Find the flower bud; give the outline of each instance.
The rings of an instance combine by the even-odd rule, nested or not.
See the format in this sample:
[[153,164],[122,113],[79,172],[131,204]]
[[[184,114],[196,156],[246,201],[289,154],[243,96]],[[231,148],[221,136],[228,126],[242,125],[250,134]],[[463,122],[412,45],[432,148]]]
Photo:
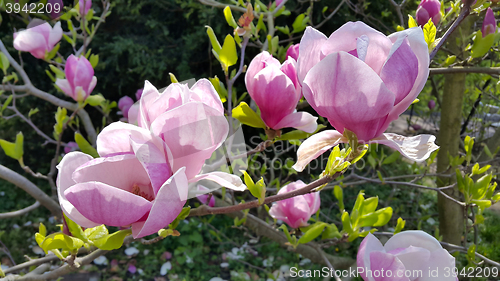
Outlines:
[[143,89],[138,89],[135,94],[136,100],[140,100],[143,93]]
[[496,20],[494,16],[494,14],[491,8],[488,7],[482,26],[481,33],[482,31],[482,36],[484,37],[490,34],[494,34],[495,33],[497,29],[497,25]]
[[131,107],[134,103],[133,99],[127,96],[121,97],[118,103],[118,107],[121,111],[124,117],[127,118],[128,118],[128,112]]
[[[283,221],[293,228],[303,227],[308,225],[307,221],[309,220],[311,216],[317,212],[320,207],[320,197],[319,192],[315,192],[301,195],[287,199],[274,203],[269,212],[272,217]],[[279,190],[278,194],[283,194],[306,186],[306,184],[300,180],[299,181],[293,182],[283,187]]]
[[[207,194],[204,194],[197,196],[197,198],[202,204],[207,205],[210,207],[214,207],[215,205],[215,199],[212,195],[210,198],[209,202],[207,202],[208,200],[209,195]],[[208,192],[209,189],[204,186],[200,185],[197,186],[198,191],[204,191]]]
[[79,0],[79,11],[81,16],[85,16],[91,8],[92,4],[92,0]]
[[64,151],[66,154],[76,150],[79,148],[78,144],[75,142],[68,142],[64,148]]
[[441,3],[437,0],[423,0],[419,5],[416,12],[416,20],[418,25],[422,26],[426,24],[427,23],[430,18],[434,24],[434,25],[438,25],[441,18],[440,7],[441,9]]
[[430,110],[434,109],[434,108],[436,104],[434,100],[430,100],[428,103],[428,107]]
[[51,17],[52,19],[56,19],[58,17],[62,14],[64,5],[62,0],[48,0],[47,3],[47,4],[51,4],[51,10],[52,8]]
[[91,65],[89,61],[84,57],[77,57],[73,55],[69,55],[71,56],[67,59],[65,69],[66,79],[57,79],[55,84],[67,95],[71,97],[76,101],[84,101],[90,94],[93,90],[96,85],[97,79],[94,75],[94,70]]
[[297,61],[298,60],[299,52],[299,45],[301,44],[296,44],[289,47],[286,54],[287,58],[290,57],[291,57]]
[[63,32],[59,21],[52,28],[49,23],[36,19],[29,24],[27,29],[19,32],[14,32],[14,43],[13,41],[14,48],[20,51],[30,52],[35,57],[39,59],[45,59],[46,53],[51,51],[57,43],[61,40]]

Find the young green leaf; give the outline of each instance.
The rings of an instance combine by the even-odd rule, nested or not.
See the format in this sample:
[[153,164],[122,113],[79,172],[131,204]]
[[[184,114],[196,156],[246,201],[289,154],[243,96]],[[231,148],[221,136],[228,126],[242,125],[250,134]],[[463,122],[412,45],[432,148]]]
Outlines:
[[258,128],[266,128],[266,126],[259,115],[249,107],[247,103],[243,102],[241,102],[237,107],[233,108],[232,112],[232,116],[243,124],[253,127]]
[[115,232],[112,234],[105,235],[102,237],[93,241],[94,245],[98,248],[102,250],[112,250],[120,248],[123,244],[125,237],[133,233],[131,229],[125,229],[127,230],[122,230]]
[[75,133],[75,141],[78,145],[82,152],[86,153],[95,158],[98,158],[99,156],[96,149],[90,145],[90,143],[79,133]]
[[231,35],[227,35],[221,50],[219,54],[219,59],[220,61],[223,65],[224,71],[227,72],[229,67],[237,63],[238,59],[235,42],[232,36]]

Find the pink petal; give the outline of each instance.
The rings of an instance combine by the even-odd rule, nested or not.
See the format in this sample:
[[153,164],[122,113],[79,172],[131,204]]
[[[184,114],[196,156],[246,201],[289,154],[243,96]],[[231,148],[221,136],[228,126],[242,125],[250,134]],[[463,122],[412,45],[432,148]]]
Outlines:
[[[438,249],[431,253],[430,259],[426,260],[426,265],[423,266],[424,272],[423,276],[417,279],[417,281],[433,281],[437,280],[442,281],[454,281],[458,279],[451,274],[447,274],[449,268],[453,273],[453,270],[456,266],[455,262],[455,258],[449,254],[447,250],[443,249]],[[432,276],[428,273],[429,269],[435,273],[437,268],[437,275]]]
[[155,196],[162,186],[172,175],[172,171],[162,147],[157,147],[151,140],[149,136],[144,137],[143,135],[132,132],[130,139],[131,144],[134,151],[135,155],[142,165],[149,177]]
[[148,217],[145,222],[139,222],[132,224],[132,232],[134,238],[140,238],[154,233],[167,226],[175,219],[182,210],[187,196],[188,182],[185,173],[185,169],[183,168],[176,172],[173,176],[168,179],[161,188],[156,197]]
[[296,128],[296,129],[304,131],[308,133],[313,133],[317,128],[317,124],[316,122],[318,118],[306,112],[295,112],[286,116],[277,123],[274,127],[274,129],[279,129],[283,128],[292,127]]
[[362,40],[368,42],[366,54],[362,60],[378,74],[382,68],[387,57],[391,49],[392,44],[390,39],[382,33],[370,27],[363,22],[357,21],[359,22],[348,22],[332,33],[321,49],[322,56],[321,58],[328,56],[330,54],[342,51],[348,52],[357,48],[359,53],[358,45],[360,37],[367,38]]
[[411,137],[407,137],[395,134],[390,133],[386,133],[381,136],[370,141],[370,142],[383,144],[392,148],[399,151],[402,155],[408,158],[417,162],[421,162],[425,160],[429,157],[431,153],[439,148],[434,142],[436,138],[432,135],[427,135],[425,134]]
[[249,93],[257,93],[254,89],[255,85],[255,78],[259,72],[268,66],[274,66],[279,68],[281,65],[278,60],[272,57],[273,56],[266,51],[264,51],[259,54],[253,58],[248,67],[245,76],[245,82],[247,89]]
[[268,127],[275,128],[276,124],[287,115],[291,114],[295,110],[297,103],[301,98],[300,91],[297,91],[291,79],[278,68],[272,66],[268,66],[262,70],[254,77],[253,88],[249,88],[248,91],[252,98],[258,105],[261,112],[261,117]]
[[93,159],[92,157],[84,153],[80,152],[71,152],[66,154],[58,165],[57,167],[59,171],[58,173],[56,182],[58,194],[58,199],[62,209],[65,214],[72,220],[81,226],[89,228],[94,227],[100,225],[96,223],[89,220],[82,215],[67,199],[64,193],[68,188],[76,184],[72,177],[73,172],[80,166]]
[[133,105],[132,105],[128,111],[128,120],[129,124],[135,125],[138,126],[138,118],[139,114],[140,106],[139,102],[138,102]]
[[71,86],[71,88],[74,88],[75,87],[74,83],[75,77],[78,73],[77,72],[77,68],[79,60],[76,56],[72,55],[71,55],[67,58],[66,62],[65,69],[66,78]]
[[396,95],[395,104],[397,104],[403,100],[410,92],[414,84],[418,74],[418,62],[417,58],[410,47],[406,38],[401,36],[394,44],[390,54],[380,74],[380,76],[387,88],[393,92]]
[[57,22],[52,28],[52,29],[48,38],[48,42],[50,49],[49,51],[52,50],[55,45],[60,41],[62,37],[63,31],[61,27],[61,23],[59,22]]
[[73,91],[69,82],[67,79],[61,79],[57,78],[55,84],[67,95],[72,98],[76,100],[76,96],[74,96]]
[[400,37],[406,37],[413,52],[416,56],[418,60],[418,75],[410,93],[402,100],[394,106],[389,115],[383,127],[387,128],[388,124],[389,123],[397,119],[413,102],[424,87],[429,75],[429,56],[427,43],[425,41],[422,29],[418,27],[413,28],[391,34],[389,37],[394,44]]
[[299,99],[302,97],[301,92],[301,88],[300,83],[298,79],[297,72],[297,63],[294,59],[289,57],[283,64],[280,69],[283,73],[287,75],[287,76],[293,83],[296,89],[299,93],[297,94],[301,97]]
[[[194,183],[203,180],[209,180],[221,185],[211,189],[209,190],[211,191],[218,189],[222,186],[236,191],[242,191],[246,190],[246,187],[238,176],[230,174],[223,172],[212,172],[208,173],[197,175],[189,180],[190,183]],[[191,193],[191,187],[190,192],[187,199],[195,197],[197,193]]]
[[221,116],[219,111],[202,103],[196,102],[190,102],[166,112],[161,115],[152,123],[151,128],[152,133],[162,138],[172,153],[173,157],[172,171],[174,171],[186,166],[186,174],[189,180],[197,175],[200,171],[203,164],[224,141],[228,132],[228,123],[224,116]]
[[75,87],[80,86],[85,90],[89,89],[94,76],[94,71],[89,61],[84,57],[80,57],[77,62],[76,67],[74,70],[75,72],[73,80],[73,86]]
[[345,128],[357,134],[359,140],[367,141],[381,134],[379,130],[387,115],[393,107],[395,96],[384,84],[380,77],[364,62],[345,52],[340,52],[327,56],[310,70],[303,82],[303,95],[318,114],[336,122],[332,123],[338,131],[342,132]]
[[299,148],[297,152],[297,161],[293,167],[295,170],[300,172],[304,170],[305,166],[329,149],[340,143],[347,143],[348,141],[342,134],[335,130],[327,130],[318,133],[310,137],[303,142]]
[[[404,265],[406,270],[413,272],[419,270],[428,270],[427,262],[431,256],[431,254],[429,250],[420,247],[408,246],[410,247],[397,249],[392,251],[388,251],[388,253],[392,254],[398,258]],[[417,274],[414,275],[407,277],[412,281],[418,278]]]
[[367,269],[371,269],[371,265],[370,254],[373,252],[380,252],[385,253],[384,247],[382,244],[373,234],[369,233],[363,240],[360,245],[358,250],[357,257],[357,264],[358,268],[363,268],[365,272],[360,272],[360,274],[364,280],[368,281],[372,281],[375,279],[371,276],[367,276],[366,273]]
[[299,49],[299,54],[297,68],[297,72],[300,83],[304,80],[308,71],[322,59],[321,54],[321,49],[326,42],[327,38],[324,34],[315,29],[311,27],[307,27],[302,38],[300,42]]
[[224,114],[224,110],[223,105],[217,92],[214,88],[210,81],[206,79],[200,79],[192,86],[190,90],[191,92],[191,96],[190,101],[200,101],[218,110],[222,114]]
[[45,55],[45,51],[47,48],[45,39],[42,34],[33,31],[28,29],[29,30],[25,30],[15,33],[14,46],[14,48],[20,51],[31,52],[36,58],[43,59]]
[[99,224],[104,224],[112,226],[127,226],[142,218],[151,208],[153,204],[147,200],[141,197],[127,191],[99,182],[86,182],[74,185],[65,191],[65,196],[82,214],[82,215],[90,220]]
[[434,237],[423,231],[415,230],[410,230],[408,231],[401,232],[391,237],[386,243],[384,247],[388,251],[392,251],[399,248],[406,248],[410,246],[418,247],[426,249],[432,252],[443,248],[441,245]]
[[130,136],[132,132],[136,132],[144,136],[149,136],[150,132],[140,127],[125,123],[121,122],[114,122],[103,129],[97,138],[97,150],[100,156],[103,157],[114,154],[119,153],[134,153],[130,143]]
[[87,92],[86,90],[87,95],[90,95],[95,87],[97,82],[97,77],[95,76],[93,76],[88,86]]
[[94,182],[94,181],[103,183],[128,192],[133,192],[134,185],[143,186],[149,186],[150,182],[148,175],[134,154],[124,154],[120,155],[98,158],[92,160],[77,168],[73,174],[73,180],[78,183]]
[[154,103],[160,96],[158,90],[150,82],[146,80],[145,83],[144,89],[142,93],[141,99],[139,100],[140,106],[139,114],[138,119],[138,125],[142,127],[149,130],[151,124],[154,120],[149,117],[150,112],[153,113],[151,109],[150,109]]
[[[410,279],[405,276],[406,269],[402,262],[398,258],[393,255],[387,253],[375,251],[370,253],[370,265],[369,269],[373,271],[373,280],[378,281],[409,281]],[[379,276],[377,278],[377,273],[374,271],[378,271]],[[384,275],[381,274],[383,269]],[[390,273],[391,277],[388,277]]]

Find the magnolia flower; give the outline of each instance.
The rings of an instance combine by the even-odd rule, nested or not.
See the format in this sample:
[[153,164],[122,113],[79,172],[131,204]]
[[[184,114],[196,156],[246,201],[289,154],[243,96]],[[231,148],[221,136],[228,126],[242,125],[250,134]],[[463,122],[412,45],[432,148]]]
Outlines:
[[[360,245],[357,257],[357,262],[358,270],[364,281],[387,280],[395,280],[428,281],[432,280],[447,281],[453,281],[458,280],[453,273],[455,266],[455,258],[448,253],[434,237],[422,231],[404,231],[393,236],[384,245],[371,233],[366,236]],[[384,272],[384,278],[381,279],[381,272]]]
[[67,58],[65,69],[66,79],[56,79],[56,84],[64,93],[72,98],[76,101],[80,102],[85,100],[90,94],[93,90],[97,83],[97,79],[94,75],[94,70],[92,66],[88,60],[84,57],[78,57],[71,55]]
[[39,59],[44,59],[47,53],[51,51],[57,43],[61,40],[63,31],[62,30],[60,22],[58,22],[52,27],[46,22],[36,19],[29,24],[27,29],[14,33],[14,43],[13,41],[14,48],[20,51],[30,52],[35,57]]
[[428,108],[431,110],[434,109],[434,108],[436,104],[437,103],[433,100],[429,100],[428,104]]
[[122,113],[125,118],[128,118],[128,112],[131,107],[134,103],[133,99],[127,96],[123,96],[125,97],[120,98],[118,102],[118,107]]
[[306,112],[296,112],[295,108],[302,96],[301,91],[301,87],[297,79],[296,68],[296,61],[290,57],[281,65],[278,60],[274,58],[268,52],[264,51],[253,59],[248,68],[245,77],[246,86],[249,94],[259,107],[261,113],[261,117],[267,127],[276,130],[287,127],[293,127],[311,133],[315,131],[317,127],[316,122],[317,118]]
[[299,50],[300,44],[296,44],[289,47],[286,54],[287,58],[290,57],[297,61],[298,59],[299,54]]
[[86,15],[91,8],[92,4],[92,0],[79,0],[79,11],[81,16],[82,16]]
[[399,151],[405,156],[416,161],[424,161],[437,147],[434,143],[435,137],[431,135],[422,135],[409,138],[394,134],[384,134],[390,123],[399,117],[416,98],[424,86],[429,73],[429,58],[427,45],[424,39],[422,29],[417,27],[386,36],[361,22],[351,22],[344,25],[328,38],[314,28],[308,27],[301,41],[298,64],[298,77],[302,84],[304,97],[318,114],[327,118],[336,130],[327,130],[314,135],[302,143],[298,151],[298,160],[294,168],[301,172],[308,163],[336,144],[349,141],[342,135],[345,129],[355,133],[360,143],[377,142],[391,147]]
[[[320,199],[319,192],[315,192],[294,197],[280,201],[274,203],[269,211],[269,213],[272,217],[283,221],[293,228],[303,227],[308,225],[307,221],[309,220],[311,216],[317,212],[320,207]],[[278,194],[286,193],[306,186],[306,184],[300,180],[299,181],[293,182],[283,187],[279,190]]]
[[418,25],[421,26],[427,24],[430,18],[434,24],[434,25],[438,25],[441,18],[441,14],[440,10],[441,8],[441,4],[439,0],[422,0],[417,9],[416,14],[416,20]]
[[141,96],[142,98],[143,89],[138,89],[135,94],[136,100],[140,100]]
[[488,7],[486,12],[485,17],[483,22],[481,31],[483,37],[487,36],[487,35],[496,33],[497,27],[497,25],[495,17],[493,11],[490,7]]
[[119,122],[113,123],[102,130],[97,139],[97,151],[101,158],[94,159],[88,155],[78,152],[73,152],[66,155],[58,166],[59,172],[57,182],[59,200],[64,213],[71,219],[83,227],[91,227],[102,224],[121,227],[131,226],[134,238],[142,237],[152,234],[171,223],[179,214],[187,199],[197,196],[196,189],[191,193],[189,183],[204,179],[209,179],[229,188],[240,191],[246,188],[238,177],[220,172],[198,175],[203,163],[223,141],[228,128],[227,122],[221,113],[222,104],[217,94],[209,96],[210,91],[216,92],[208,81],[202,79],[190,89],[182,85],[174,84],[170,86],[161,94],[147,81],[145,93],[141,99],[138,116],[140,126]]

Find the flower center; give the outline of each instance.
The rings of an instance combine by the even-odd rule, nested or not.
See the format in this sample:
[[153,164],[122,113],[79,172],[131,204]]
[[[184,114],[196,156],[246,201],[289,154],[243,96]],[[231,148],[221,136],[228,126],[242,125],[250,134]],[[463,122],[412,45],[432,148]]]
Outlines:
[[149,201],[153,201],[154,200],[154,196],[144,192],[144,191],[141,190],[141,187],[136,184],[134,184],[132,189],[132,193],[134,194],[142,197]]

